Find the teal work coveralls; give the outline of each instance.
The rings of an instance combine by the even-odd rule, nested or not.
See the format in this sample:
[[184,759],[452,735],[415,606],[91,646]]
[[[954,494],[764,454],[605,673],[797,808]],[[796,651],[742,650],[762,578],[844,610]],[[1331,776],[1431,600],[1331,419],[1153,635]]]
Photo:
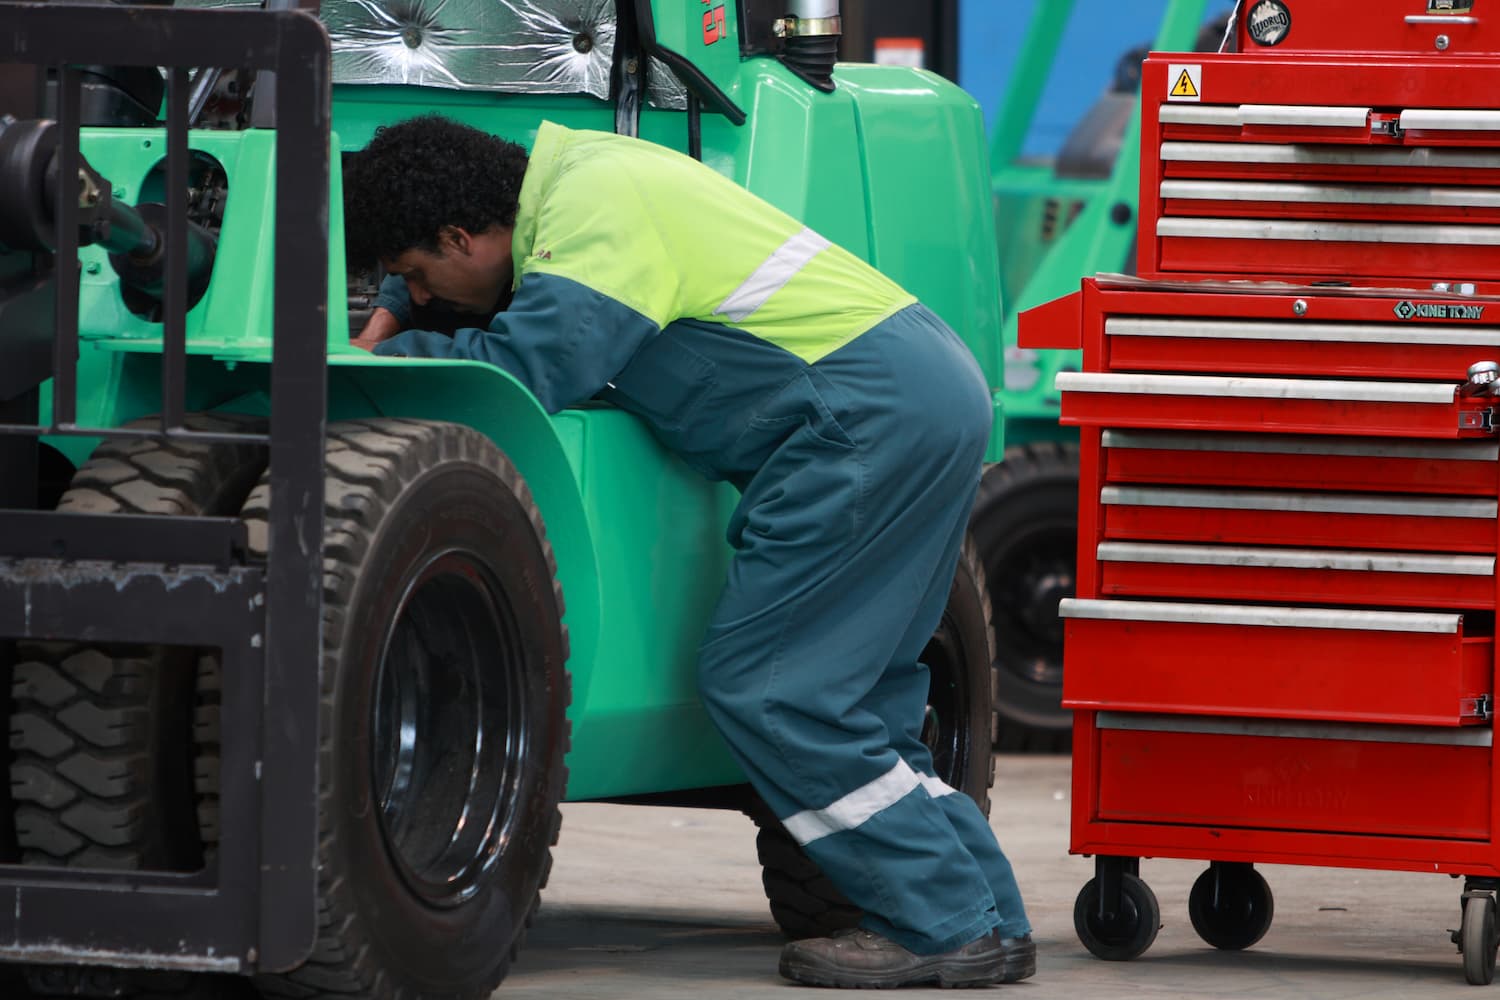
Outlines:
[[[998,927],[1007,938],[1030,932],[1012,870],[975,802],[938,779],[920,735],[929,677],[918,659],[946,604],[993,417],[987,386],[967,348],[946,325],[878,271],[701,164],[654,144],[604,133],[573,131],[548,123],[539,130],[523,183],[513,240],[514,300],[483,329],[406,332],[376,347],[379,354],[474,359],[497,365],[527,385],[550,413],[597,395],[641,417],[665,445],[707,476],[732,481],[743,494],[727,531],[735,558],[700,650],[699,683],[704,704],[755,788],[836,887],[866,912],[865,926],[921,954],[952,950]],[[379,303],[409,322],[409,305],[389,283]]]

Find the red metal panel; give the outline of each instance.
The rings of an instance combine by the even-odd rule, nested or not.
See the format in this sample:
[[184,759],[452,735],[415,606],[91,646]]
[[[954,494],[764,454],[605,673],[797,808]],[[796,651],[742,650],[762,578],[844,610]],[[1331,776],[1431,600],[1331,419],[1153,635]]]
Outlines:
[[1225,826],[1267,831],[1317,831],[1484,841],[1490,834],[1490,748],[1164,732],[1101,731],[1097,809],[1100,820]]
[[1490,436],[1488,431],[1463,430],[1461,414],[1481,408],[1471,401],[1459,400],[1448,404],[1396,403],[1376,401],[1217,397],[1064,391],[1060,423],[1071,426],[1097,426],[1224,431],[1248,431],[1402,437],[1450,438]]
[[[1426,187],[1475,185],[1478,181],[1487,187],[1500,184],[1500,169],[1481,170],[1470,167],[1417,167],[1398,165],[1300,163],[1293,169],[1277,164],[1242,162],[1170,161],[1160,164],[1159,179],[1252,180],[1311,183],[1359,183]],[[1160,208],[1159,189],[1154,186],[1154,204]],[[1275,217],[1282,217],[1279,209]]]
[[1152,316],[1233,320],[1280,321],[1291,325],[1312,322],[1403,324],[1395,310],[1402,301],[1428,301],[1485,306],[1487,323],[1447,320],[1410,322],[1415,329],[1461,331],[1487,328],[1493,333],[1496,313],[1488,311],[1500,306],[1500,298],[1433,294],[1428,289],[1301,286],[1281,284],[1238,284],[1228,287],[1221,278],[1213,285],[1201,285],[1174,275],[1151,282],[1116,279],[1116,284],[1096,277],[1085,279],[1085,291],[1092,290],[1096,298],[1084,298],[1085,328],[1091,327],[1090,311],[1102,316]]
[[1115,336],[1108,339],[1110,369],[1118,371],[1206,372],[1276,375],[1321,375],[1462,381],[1471,363],[1500,358],[1500,346],[1424,345],[1345,341],[1313,341],[1135,336]]
[[1117,596],[1200,598],[1210,594],[1214,599],[1253,601],[1273,599],[1280,603],[1341,604],[1468,609],[1494,609],[1494,577],[1425,573],[1375,573],[1339,570],[1312,570],[1256,566],[1204,565],[1106,561],[1100,563],[1102,595]]
[[1075,594],[1079,597],[1099,597],[1098,565],[1093,556],[1098,544],[1104,539],[1103,515],[1098,500],[1104,484],[1104,464],[1100,430],[1096,428],[1082,428],[1080,436],[1077,569],[1075,579]]
[[1441,726],[1455,726],[1468,722],[1464,701],[1491,691],[1493,640],[1446,634],[1166,622],[1071,619],[1065,622],[1064,706],[1074,708]]
[[1301,276],[1348,273],[1380,275],[1460,275],[1477,280],[1500,280],[1500,247],[1479,247],[1438,244],[1360,243],[1258,239],[1158,238],[1157,242],[1161,271],[1165,272],[1201,271],[1247,275]]
[[1384,514],[1357,514],[1109,505],[1103,508],[1104,537],[1117,539],[1282,545],[1306,547],[1354,547],[1386,550],[1484,553],[1495,551],[1495,521],[1479,518],[1447,517],[1412,517]]
[[1247,456],[1244,452],[1199,450],[1187,451],[1144,448],[1111,448],[1104,451],[1109,483],[1171,484],[1217,486],[1251,486],[1390,493],[1496,495],[1496,464],[1492,462],[1412,458],[1382,458],[1365,455],[1281,454]]
[[[1218,826],[1201,823],[1108,822],[1097,817],[1102,734],[1095,711],[1077,710],[1074,717],[1070,851],[1076,854],[1179,858],[1342,867],[1500,876],[1491,840],[1457,840],[1445,831],[1434,839],[1351,833],[1326,833]],[[1462,794],[1488,804],[1492,831],[1500,802],[1491,793],[1489,773],[1469,774],[1470,785]],[[1493,772],[1494,748],[1483,748],[1488,770]],[[1477,766],[1478,754],[1460,756],[1470,770]]]
[[[1422,206],[1395,204],[1349,205],[1313,202],[1303,203],[1280,202],[1273,205],[1252,201],[1237,202],[1175,198],[1163,200],[1163,214],[1173,217],[1225,218],[1263,218],[1271,214],[1280,219],[1333,220],[1450,224],[1465,223],[1489,225],[1500,223],[1500,209],[1469,206]],[[1337,178],[1341,184],[1349,180],[1346,173]],[[1431,178],[1424,178],[1424,186],[1431,186]]]
[[1081,298],[1078,292],[1023,311],[1018,318],[1018,346],[1029,349],[1076,349],[1080,347],[1080,318]]
[[1241,4],[1234,32],[1239,51],[1263,52],[1270,56],[1293,57],[1309,52],[1392,51],[1429,54],[1439,51],[1435,39],[1439,34],[1450,37],[1443,51],[1480,52],[1500,50],[1500,28],[1491,17],[1467,18],[1452,16],[1433,18],[1437,23],[1408,23],[1407,15],[1424,12],[1426,6],[1418,0],[1362,0],[1356,11],[1340,4],[1316,3],[1294,4],[1288,31],[1277,45],[1268,47],[1257,44],[1248,33],[1248,17],[1256,4]]

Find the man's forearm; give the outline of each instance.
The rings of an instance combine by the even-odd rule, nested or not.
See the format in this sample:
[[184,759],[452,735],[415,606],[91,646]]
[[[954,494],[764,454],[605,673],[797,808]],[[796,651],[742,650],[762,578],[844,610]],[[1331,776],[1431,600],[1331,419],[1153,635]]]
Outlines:
[[397,316],[383,307],[377,305],[369,319],[356,337],[351,340],[352,345],[370,351],[375,345],[391,338],[400,333],[403,325]]

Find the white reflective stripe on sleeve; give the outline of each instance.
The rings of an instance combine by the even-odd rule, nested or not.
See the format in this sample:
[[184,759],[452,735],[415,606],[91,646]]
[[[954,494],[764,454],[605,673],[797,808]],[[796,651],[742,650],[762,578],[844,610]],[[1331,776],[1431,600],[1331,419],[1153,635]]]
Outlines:
[[902,760],[880,777],[838,799],[824,809],[803,811],[783,820],[783,827],[801,846],[828,835],[858,827],[877,813],[896,803],[922,784],[922,779]]
[[819,253],[830,246],[830,242],[810,229],[804,228],[775,251],[729,296],[716,308],[713,315],[726,317],[732,322],[741,322],[758,310],[777,292],[786,286],[798,272]]
[[930,797],[936,799],[956,792],[956,789],[934,776],[922,774],[918,776],[921,783]]

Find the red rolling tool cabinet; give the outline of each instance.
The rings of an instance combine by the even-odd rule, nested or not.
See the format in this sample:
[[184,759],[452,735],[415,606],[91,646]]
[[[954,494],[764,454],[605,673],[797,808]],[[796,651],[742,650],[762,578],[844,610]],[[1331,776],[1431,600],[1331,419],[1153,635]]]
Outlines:
[[1494,725],[1500,443],[1500,0],[1241,0],[1226,53],[1151,56],[1144,67],[1138,275],[1102,277],[1022,317],[1022,346],[1083,349],[1081,370],[1058,376],[1063,422],[1081,430],[1078,594],[1065,602],[1065,704],[1075,710],[1072,852],[1094,856],[1097,874],[1078,895],[1074,923],[1085,946],[1104,959],[1131,959],[1149,948],[1159,925],[1160,906],[1140,875],[1140,858],[1189,858],[1209,863],[1187,900],[1191,922],[1204,941],[1225,950],[1252,946],[1270,926],[1274,901],[1256,862],[1436,872],[1465,878],[1457,942],[1470,983],[1494,978],[1500,881],[1500,801]]

